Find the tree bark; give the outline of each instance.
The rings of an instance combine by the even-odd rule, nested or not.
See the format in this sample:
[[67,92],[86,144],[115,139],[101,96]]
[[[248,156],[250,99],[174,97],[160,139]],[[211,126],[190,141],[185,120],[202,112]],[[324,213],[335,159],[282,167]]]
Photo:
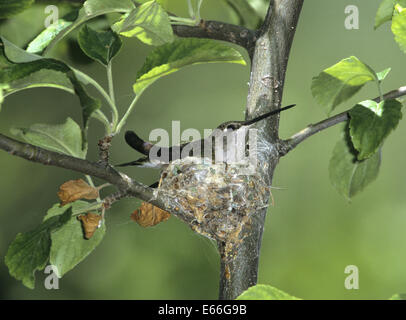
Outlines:
[[[264,113],[280,108],[289,54],[302,6],[304,0],[271,0],[269,8],[254,49],[249,91],[247,100],[246,115],[247,120]],[[257,283],[259,258],[266,213],[266,208],[254,213],[251,219],[243,228],[243,242],[236,248],[232,259],[227,259],[225,253],[225,245],[219,244],[221,259],[220,290],[219,299],[234,299],[247,289]],[[269,186],[271,185],[274,170],[279,160],[278,146],[279,116],[275,116],[258,124],[258,149],[259,171]]]

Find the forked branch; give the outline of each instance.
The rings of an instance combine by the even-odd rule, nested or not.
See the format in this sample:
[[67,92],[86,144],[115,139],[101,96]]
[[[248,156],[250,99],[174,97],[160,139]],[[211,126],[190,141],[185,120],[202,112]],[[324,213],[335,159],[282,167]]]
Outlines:
[[165,194],[136,181],[102,162],[94,162],[54,152],[26,143],[15,140],[0,133],[0,149],[6,151],[12,155],[20,157],[33,162],[40,163],[44,165],[49,165],[70,170],[101,179],[117,187],[119,191],[120,198],[125,197],[135,197],[148,202],[164,210],[181,217],[183,213],[178,207],[177,210],[169,205]]

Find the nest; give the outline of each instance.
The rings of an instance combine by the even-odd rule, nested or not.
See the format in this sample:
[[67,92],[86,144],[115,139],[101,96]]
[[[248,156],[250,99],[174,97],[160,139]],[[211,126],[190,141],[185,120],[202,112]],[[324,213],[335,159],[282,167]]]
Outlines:
[[222,243],[239,242],[244,236],[241,231],[244,225],[249,222],[252,215],[258,210],[267,206],[269,195],[269,188],[258,173],[247,174],[246,165],[240,164],[213,163],[207,158],[188,157],[183,159],[172,161],[162,174],[159,189],[169,195],[170,205],[184,213],[178,216],[189,224],[198,233]]

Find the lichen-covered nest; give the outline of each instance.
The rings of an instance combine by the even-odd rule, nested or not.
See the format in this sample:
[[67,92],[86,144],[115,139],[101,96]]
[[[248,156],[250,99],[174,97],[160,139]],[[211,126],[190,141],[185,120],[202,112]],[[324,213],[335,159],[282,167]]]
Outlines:
[[167,193],[172,202],[171,206],[186,213],[179,216],[185,221],[197,232],[217,241],[235,243],[242,240],[241,229],[248,222],[253,214],[258,210],[267,206],[269,195],[269,188],[258,173],[247,174],[246,165],[238,164],[213,163],[206,158],[189,157],[171,162],[162,174],[159,188],[161,192]]

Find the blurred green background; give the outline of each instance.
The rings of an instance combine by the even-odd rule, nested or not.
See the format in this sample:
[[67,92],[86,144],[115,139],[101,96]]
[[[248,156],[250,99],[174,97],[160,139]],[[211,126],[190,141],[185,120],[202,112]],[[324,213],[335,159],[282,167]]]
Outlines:
[[[260,262],[259,283],[270,284],[296,296],[306,299],[385,299],[395,293],[406,292],[406,196],[406,173],[401,169],[406,160],[405,136],[406,126],[401,122],[397,130],[388,138],[383,151],[383,161],[378,179],[350,203],[336,193],[328,179],[328,165],[332,150],[339,137],[339,128],[334,128],[312,137],[281,161],[275,173],[273,194],[276,204],[268,210]],[[129,219],[135,207],[136,199],[126,199],[114,205],[107,215],[107,234],[100,246],[84,261],[60,280],[60,290],[45,290],[43,282],[46,275],[38,271],[35,291],[28,289],[9,275],[3,260],[8,246],[18,232],[28,231],[40,223],[47,209],[58,201],[56,194],[59,185],[80,175],[61,169],[42,166],[0,152],[0,299],[216,299],[218,294],[219,260],[215,244],[191,231],[185,224],[173,217],[167,222],[153,228],[143,229]],[[404,79],[406,59],[394,41],[388,23],[374,32],[374,16],[380,0],[339,0],[333,1],[313,0],[305,2],[292,49],[287,76],[283,104],[297,103],[296,108],[283,114],[281,118],[281,137],[287,137],[309,124],[325,118],[324,110],[315,104],[310,91],[311,78],[325,68],[350,55],[355,55],[378,71],[390,66],[392,71],[383,85],[386,92],[406,84]],[[249,79],[249,68],[236,65],[213,64],[190,67],[159,81],[146,91],[124,129],[133,129],[147,139],[150,130],[158,127],[170,130],[172,120],[181,120],[181,128],[213,128],[223,121],[243,118]],[[80,108],[76,97],[55,89],[33,89],[18,93],[6,99],[0,115],[0,132],[7,134],[12,126],[26,127],[34,123],[63,123],[68,115],[80,123]],[[117,98],[122,114],[132,98],[132,83],[150,48],[133,39],[127,39],[114,64]],[[0,33],[22,47],[42,28],[45,17],[43,6],[38,6],[0,25]],[[219,0],[205,0],[202,10],[202,18],[234,21],[226,7]],[[113,141],[112,162],[117,163],[131,160],[140,155],[126,145],[122,134]],[[360,15],[360,30],[345,30],[345,8],[349,4],[358,6]],[[126,173],[146,184],[157,180],[158,172],[150,169],[127,168]],[[356,265],[359,269],[359,290],[345,290],[346,265]],[[98,64],[78,64],[65,56],[69,62],[106,84],[104,69]],[[93,121],[90,133],[90,159],[97,159],[97,141],[102,133],[102,125]],[[340,107],[341,111],[358,101],[377,96],[376,87],[371,83],[345,106]],[[169,0],[169,10],[179,15],[186,15],[186,0]],[[64,53],[67,46],[61,43],[54,54]]]

